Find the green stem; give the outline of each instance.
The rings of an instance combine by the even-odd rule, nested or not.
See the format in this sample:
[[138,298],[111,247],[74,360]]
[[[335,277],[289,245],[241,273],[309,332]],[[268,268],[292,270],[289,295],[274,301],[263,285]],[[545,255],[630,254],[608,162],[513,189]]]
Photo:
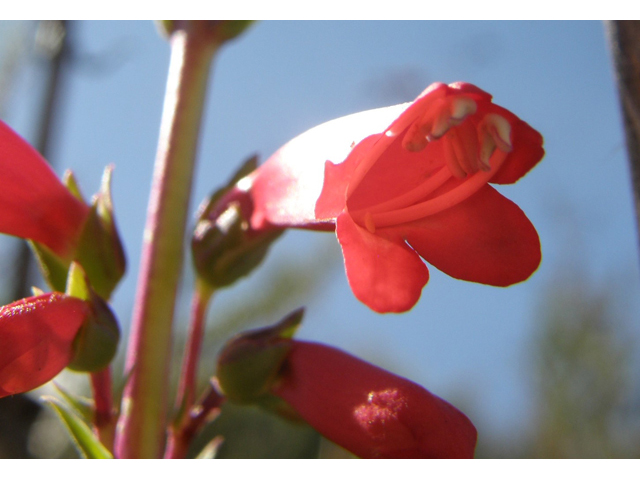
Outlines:
[[124,394],[115,445],[116,456],[120,458],[158,458],[162,455],[165,439],[172,328],[175,301],[183,257],[184,237],[195,159],[197,141],[206,91],[209,68],[218,44],[203,22],[186,22],[171,34],[171,58],[156,161],[144,235],[141,265],[125,368],[128,379]]

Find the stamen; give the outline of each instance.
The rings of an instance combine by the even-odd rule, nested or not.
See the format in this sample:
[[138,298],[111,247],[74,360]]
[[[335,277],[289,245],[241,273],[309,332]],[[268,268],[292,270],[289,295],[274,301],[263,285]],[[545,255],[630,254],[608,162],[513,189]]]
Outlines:
[[415,188],[399,196],[387,201],[376,205],[369,209],[368,213],[372,214],[387,211],[395,210],[409,206],[422,199],[433,192],[451,178],[451,171],[444,165],[438,172],[431,176]]
[[492,155],[496,148],[495,142],[492,136],[484,132],[479,131],[480,141],[480,149],[479,156],[481,164],[484,166],[483,171],[487,171],[491,168],[489,161]]
[[475,127],[471,122],[466,122],[461,125],[450,129],[443,141],[450,142],[456,157],[458,165],[467,174],[473,174],[482,168],[478,157],[478,148],[477,135]]
[[[505,118],[497,114],[490,113],[486,115],[482,120],[478,126],[478,130],[481,144],[484,148],[489,149],[498,148],[503,151],[508,153],[512,150],[511,135],[511,125]],[[484,143],[491,143],[492,147],[488,146],[484,147]]]
[[372,214],[369,212],[367,212],[364,217],[364,220],[365,226],[370,233],[374,234],[376,229],[376,227],[372,217]]
[[453,189],[435,198],[413,205],[409,207],[387,212],[375,213],[371,215],[371,220],[377,228],[396,225],[413,221],[433,215],[452,207],[465,200],[482,188],[499,169],[506,159],[508,155],[508,153],[496,148],[491,160],[491,171],[481,171],[472,176]]
[[493,127],[490,131],[498,148],[505,152],[509,152],[513,149],[511,142],[511,124],[503,117],[496,114],[487,114],[484,120]]
[[475,114],[477,110],[477,106],[476,102],[472,99],[467,97],[457,97],[452,100],[451,105],[451,116],[453,121],[460,123],[469,115]]
[[455,150],[454,145],[455,142],[452,141],[448,138],[440,140],[443,142],[445,158],[446,163],[449,169],[453,175],[457,178],[461,179],[465,178],[467,174],[462,167],[458,159],[458,156]]
[[418,152],[422,150],[427,146],[428,142],[426,135],[422,133],[422,129],[418,122],[414,122],[409,128],[403,138],[402,143],[402,147],[407,150],[411,152]]

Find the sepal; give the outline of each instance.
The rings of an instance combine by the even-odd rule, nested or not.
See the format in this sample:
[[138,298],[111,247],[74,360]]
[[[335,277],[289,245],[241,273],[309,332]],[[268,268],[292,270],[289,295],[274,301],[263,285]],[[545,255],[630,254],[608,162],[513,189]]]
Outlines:
[[68,406],[72,408],[75,414],[79,416],[87,425],[91,424],[94,417],[94,412],[95,406],[93,400],[88,398],[73,394],[69,392],[56,382],[53,382],[53,385],[60,396],[61,396]]
[[[124,250],[115,223],[111,193],[111,187],[112,166],[108,166],[104,172],[99,193],[94,196],[80,235],[77,247],[71,257],[82,265],[95,292],[103,298],[108,299],[124,274],[126,267],[126,262]],[[35,241],[28,242],[36,258],[43,276],[48,285],[55,291],[64,291],[71,262],[69,258],[60,257],[43,244]],[[72,173],[67,171],[62,181],[73,196],[84,203],[83,197]]]
[[211,36],[211,42],[220,45],[227,41],[235,38],[241,34],[255,22],[251,20],[221,20],[199,21],[161,20],[156,22],[157,27],[161,35],[168,38],[176,31],[192,28],[200,28],[206,31],[207,34]]
[[108,299],[124,274],[126,267],[126,261],[124,251],[116,226],[113,211],[113,205],[111,195],[111,181],[113,166],[107,166],[104,172],[100,192],[94,196],[89,214],[82,233],[76,254],[76,260],[83,266],[94,290],[104,299]]
[[113,455],[109,451],[100,441],[92,431],[90,427],[80,418],[66,405],[61,401],[54,397],[46,396],[42,399],[51,406],[60,417],[62,421],[79,451],[85,458],[94,459],[113,459]]
[[119,326],[115,316],[108,305],[92,288],[82,267],[74,261],[70,267],[66,290],[66,294],[85,300],[90,308],[90,314],[80,329],[73,343],[74,356],[68,367],[73,370],[94,372],[105,368],[115,356],[120,336]]
[[268,398],[263,397],[270,390],[291,347],[291,338],[299,326],[305,309],[298,309],[286,317],[276,325],[243,333],[230,340],[223,349],[218,360],[217,376],[222,391],[230,401],[238,403],[254,403],[269,402]]
[[48,248],[44,245],[29,239],[28,243],[37,262],[41,273],[45,281],[53,291],[61,292],[65,290],[66,281],[69,268],[69,263],[55,254]]

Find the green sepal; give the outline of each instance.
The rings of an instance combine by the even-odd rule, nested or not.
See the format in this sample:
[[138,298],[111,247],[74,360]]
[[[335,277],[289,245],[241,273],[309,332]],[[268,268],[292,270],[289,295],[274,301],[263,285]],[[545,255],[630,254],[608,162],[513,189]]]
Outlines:
[[120,330],[115,316],[108,305],[92,288],[82,267],[76,262],[72,262],[69,272],[67,285],[65,290],[68,295],[84,300],[89,304],[91,313],[80,329],[73,342],[74,358],[68,366],[72,370],[93,372],[101,370],[110,364],[116,353],[120,336]]
[[241,34],[252,25],[256,21],[250,20],[223,20],[217,22],[216,29],[216,34],[219,40],[222,42],[233,39]]
[[40,270],[45,281],[50,286],[51,290],[61,292],[65,290],[69,264],[49,250],[47,247],[35,241],[29,240],[28,243],[38,263]]
[[229,40],[233,39],[241,34],[256,21],[250,20],[210,20],[206,21],[172,20],[161,20],[156,22],[157,27],[161,35],[168,38],[177,30],[195,27],[188,24],[199,23],[195,28],[203,28],[210,36],[210,41],[214,44],[220,45]]
[[43,290],[35,286],[31,286],[32,296],[38,296],[43,295],[46,293]]
[[259,232],[252,231],[244,214],[242,202],[249,202],[247,193],[237,188],[237,183],[257,168],[257,157],[253,156],[243,163],[228,184],[214,192],[199,208],[198,217],[191,241],[193,263],[198,277],[212,289],[217,289],[229,286],[250,273],[260,264],[265,257],[271,244],[285,231],[276,228]]
[[63,176],[62,182],[67,188],[71,194],[83,203],[87,203],[84,198],[82,194],[79,186],[75,177],[75,176],[71,170],[66,170]]
[[224,440],[222,436],[216,436],[209,442],[205,446],[196,457],[196,459],[215,459],[220,448]]
[[222,350],[218,360],[217,376],[222,391],[229,400],[238,403],[258,403],[262,400],[269,401],[267,395],[272,385],[276,380],[283,363],[291,348],[291,338],[301,322],[304,310],[299,308],[276,325],[240,334],[229,341]]
[[121,241],[115,223],[113,212],[113,205],[111,197],[111,186],[112,166],[107,166],[104,172],[100,192],[94,196],[89,214],[84,226],[78,245],[75,258],[82,265],[90,280],[92,287],[98,295],[105,299],[109,298],[124,274],[126,267],[126,261]]
[[75,395],[67,391],[54,381],[53,383],[54,387],[60,395],[80,418],[88,425],[92,423],[94,415],[94,401],[88,398]]
[[44,396],[43,401],[51,406],[60,417],[79,451],[85,458],[94,459],[112,459],[113,455],[100,441],[95,435],[87,424],[80,418],[66,405],[56,397]]

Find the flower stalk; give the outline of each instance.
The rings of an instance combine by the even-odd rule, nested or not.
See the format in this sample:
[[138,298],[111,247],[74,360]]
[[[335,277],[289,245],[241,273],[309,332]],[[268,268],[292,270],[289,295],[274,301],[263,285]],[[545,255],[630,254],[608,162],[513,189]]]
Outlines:
[[183,418],[193,406],[195,401],[195,394],[197,370],[204,334],[207,307],[211,300],[213,294],[213,290],[202,282],[198,281],[192,299],[191,314],[191,318],[179,384],[176,404],[177,416],[175,423],[177,425],[181,424]]
[[143,251],[125,368],[127,379],[115,444],[116,456],[120,458],[157,458],[162,454],[166,430],[167,400],[172,328],[176,295],[183,258],[185,229],[195,162],[195,156],[210,66],[219,43],[206,22],[179,22],[170,37],[171,57],[157,153],[143,242]]
[[115,433],[115,421],[113,404],[112,389],[111,366],[104,369],[90,374],[91,387],[93,392],[94,406],[94,425],[99,438],[103,445],[111,451],[113,450],[113,444]]

